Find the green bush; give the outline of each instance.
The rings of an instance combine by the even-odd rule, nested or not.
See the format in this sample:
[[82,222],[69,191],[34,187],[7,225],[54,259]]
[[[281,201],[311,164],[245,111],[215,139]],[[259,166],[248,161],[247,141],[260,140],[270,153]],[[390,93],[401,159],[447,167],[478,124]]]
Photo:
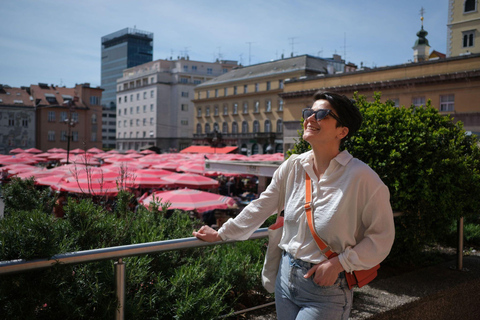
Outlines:
[[[376,171],[390,189],[392,208],[404,214],[396,219],[396,237],[394,247],[389,259],[410,259],[420,254],[424,246],[440,239],[447,233],[452,222],[462,216],[469,217],[476,213],[480,205],[480,154],[476,137],[466,134],[461,123],[454,123],[451,117],[442,115],[428,103],[423,107],[395,107],[391,101],[380,103],[381,94],[374,94],[374,102],[369,102],[363,95],[354,97],[364,119],[362,127],[355,136],[346,142],[344,147],[354,156],[365,162]],[[300,138],[294,151],[300,153],[310,149],[301,138],[301,131]]]
[[[213,319],[232,312],[236,305],[257,304],[258,299],[265,299],[268,295],[263,296],[259,277],[265,249],[265,239],[240,243],[160,253],[122,259],[126,265],[126,297],[125,316],[129,319]],[[46,208],[39,201],[30,212],[13,208],[8,215],[0,221],[0,260],[47,258],[60,253],[121,245],[191,237],[191,232],[201,222],[190,219],[187,214],[177,211],[167,215],[167,207],[152,206],[151,210],[141,207],[134,213],[125,204],[131,200],[129,194],[121,194],[114,212],[110,212],[88,199],[68,199],[64,219],[54,219],[50,211],[43,211],[37,208]],[[116,311],[117,304],[114,285],[114,270],[112,260],[93,263],[74,265],[56,265],[48,269],[17,274],[0,276],[0,314],[9,319],[98,319],[112,318]],[[18,180],[5,187],[12,196],[13,203],[19,201],[10,190],[17,190],[22,181]]]

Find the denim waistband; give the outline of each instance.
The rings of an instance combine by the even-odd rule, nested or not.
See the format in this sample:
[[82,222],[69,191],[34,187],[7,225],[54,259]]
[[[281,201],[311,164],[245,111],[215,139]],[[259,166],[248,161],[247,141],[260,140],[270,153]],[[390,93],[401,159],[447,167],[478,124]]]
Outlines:
[[[308,270],[314,266],[316,264],[308,262],[298,259],[294,258],[291,254],[285,251],[283,251],[283,255],[285,256],[286,254],[290,260],[290,264],[293,266],[300,268],[305,268]],[[345,278],[345,272],[343,271],[339,273],[339,277],[343,278],[344,276]]]

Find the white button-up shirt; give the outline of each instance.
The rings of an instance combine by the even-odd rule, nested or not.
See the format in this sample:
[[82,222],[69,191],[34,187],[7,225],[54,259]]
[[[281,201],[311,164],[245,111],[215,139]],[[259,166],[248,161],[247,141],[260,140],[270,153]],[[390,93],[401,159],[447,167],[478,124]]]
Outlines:
[[315,229],[320,238],[335,252],[339,253],[339,259],[344,269],[348,272],[370,268],[381,262],[389,253],[393,243],[395,232],[389,192],[388,188],[368,165],[353,157],[346,151],[339,153],[331,162],[319,181],[313,169],[313,152],[309,151],[300,155],[294,159],[290,170],[286,173],[286,160],[276,171],[271,183],[258,199],[252,202],[234,219],[228,220],[219,230],[219,234],[223,240],[229,239],[246,240],[268,217],[276,212],[278,204],[278,196],[282,183],[286,183],[283,236],[279,246],[298,259],[316,264],[326,260],[315,242],[308,226],[305,210],[305,171],[310,175],[312,182],[312,209]]

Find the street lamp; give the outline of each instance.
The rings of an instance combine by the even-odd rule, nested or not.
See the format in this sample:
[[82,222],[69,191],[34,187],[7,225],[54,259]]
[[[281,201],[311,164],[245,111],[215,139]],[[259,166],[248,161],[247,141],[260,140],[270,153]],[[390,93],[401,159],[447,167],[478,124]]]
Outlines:
[[71,128],[75,126],[78,122],[72,118],[72,111],[74,106],[74,102],[72,100],[68,100],[63,103],[63,104],[69,108],[69,116],[68,118],[63,120],[64,123],[67,124],[68,128],[67,141],[67,162],[65,163],[69,164],[70,141],[71,139]]

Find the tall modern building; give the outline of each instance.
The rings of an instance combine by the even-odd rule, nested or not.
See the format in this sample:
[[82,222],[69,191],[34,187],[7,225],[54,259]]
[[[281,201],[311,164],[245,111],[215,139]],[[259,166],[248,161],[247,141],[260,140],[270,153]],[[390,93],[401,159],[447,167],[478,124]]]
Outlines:
[[134,67],[149,62],[153,61],[153,33],[139,30],[135,28],[126,28],[112,33],[101,38],[101,86],[104,90],[101,103],[103,108],[102,123],[103,121],[102,139],[103,147],[110,148],[115,148],[116,126],[116,95],[117,79],[122,78],[124,69]]

